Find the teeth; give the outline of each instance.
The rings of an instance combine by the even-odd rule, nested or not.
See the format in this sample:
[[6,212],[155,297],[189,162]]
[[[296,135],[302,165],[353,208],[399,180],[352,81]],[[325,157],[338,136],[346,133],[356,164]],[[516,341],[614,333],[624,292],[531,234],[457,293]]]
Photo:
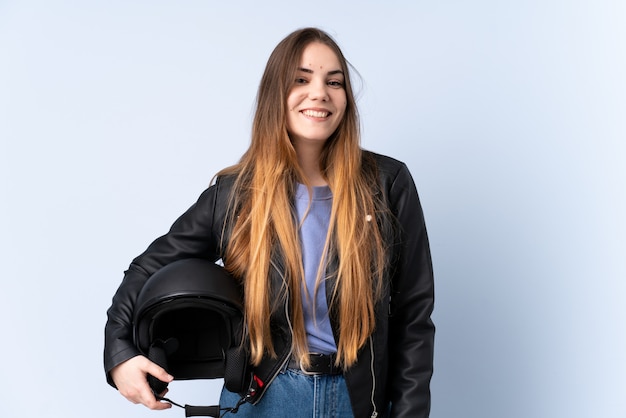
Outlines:
[[329,112],[321,111],[308,110],[304,110],[302,113],[307,116],[319,118],[324,118],[328,116]]

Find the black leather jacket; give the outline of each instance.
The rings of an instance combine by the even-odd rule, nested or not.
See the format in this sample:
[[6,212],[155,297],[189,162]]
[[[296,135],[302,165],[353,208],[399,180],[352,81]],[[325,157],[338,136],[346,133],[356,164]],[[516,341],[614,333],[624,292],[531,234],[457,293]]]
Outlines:
[[[430,382],[433,367],[434,327],[431,318],[434,300],[434,283],[429,246],[422,210],[412,177],[404,164],[391,158],[367,152],[365,156],[376,162],[382,193],[397,221],[396,235],[391,244],[393,267],[388,274],[383,303],[378,303],[376,310],[377,326],[367,344],[360,350],[357,363],[344,373],[355,417],[371,417],[375,411],[381,416],[423,418],[429,417],[430,403]],[[219,179],[202,194],[196,203],[175,222],[167,234],[157,239],[130,265],[108,311],[108,319],[105,330],[104,364],[108,382],[113,384],[109,374],[112,368],[140,353],[133,344],[132,327],[133,306],[139,292],[148,277],[160,268],[178,259],[199,257],[215,261],[221,258],[226,207],[233,179],[227,177]],[[253,399],[253,403],[258,402],[276,374],[285,367],[290,355],[291,336],[286,315],[287,309],[276,309],[272,314],[273,341],[278,358],[266,358],[254,373],[266,383]],[[331,308],[330,316],[333,332],[338,336],[338,323]],[[273,266],[272,280],[280,280],[279,266]],[[326,282],[328,296],[335,283],[332,279]]]

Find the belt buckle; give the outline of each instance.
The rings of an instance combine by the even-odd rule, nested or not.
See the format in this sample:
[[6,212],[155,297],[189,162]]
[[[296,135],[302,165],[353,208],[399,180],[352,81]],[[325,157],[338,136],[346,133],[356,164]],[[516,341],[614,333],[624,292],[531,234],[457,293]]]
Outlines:
[[300,358],[299,363],[299,364],[301,372],[305,374],[305,375],[312,376],[320,375],[322,373],[309,371],[305,369],[302,363],[302,361]]

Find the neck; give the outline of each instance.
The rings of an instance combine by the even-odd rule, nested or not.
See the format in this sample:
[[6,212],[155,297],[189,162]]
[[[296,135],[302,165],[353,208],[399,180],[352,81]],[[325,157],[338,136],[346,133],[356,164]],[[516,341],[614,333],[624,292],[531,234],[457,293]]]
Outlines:
[[297,146],[294,144],[298,158],[298,163],[306,179],[305,179],[312,187],[328,185],[326,181],[322,175],[319,162],[323,144],[300,144]]

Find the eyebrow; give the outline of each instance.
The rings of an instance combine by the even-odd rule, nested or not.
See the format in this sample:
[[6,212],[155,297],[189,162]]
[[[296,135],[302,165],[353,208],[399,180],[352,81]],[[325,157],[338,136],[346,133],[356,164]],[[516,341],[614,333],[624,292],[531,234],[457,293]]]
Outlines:
[[[313,70],[308,68],[301,67],[297,70],[303,72],[313,74],[314,72]],[[332,70],[327,73],[327,75],[343,74],[343,71],[339,69],[335,70]]]

